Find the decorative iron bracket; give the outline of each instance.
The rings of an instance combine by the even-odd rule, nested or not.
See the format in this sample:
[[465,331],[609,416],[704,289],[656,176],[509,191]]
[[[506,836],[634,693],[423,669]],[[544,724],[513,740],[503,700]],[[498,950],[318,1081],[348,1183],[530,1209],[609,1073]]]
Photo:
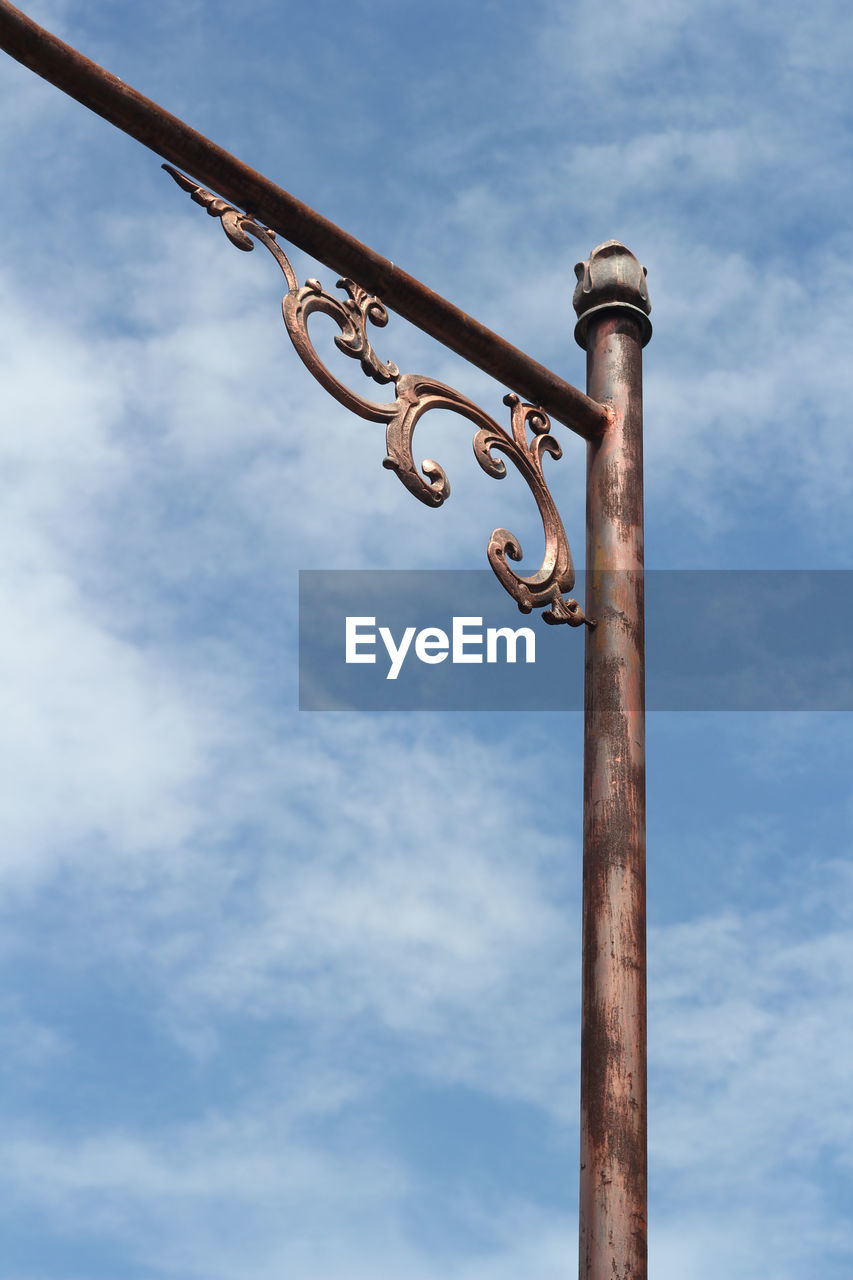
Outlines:
[[[475,403],[450,386],[417,374],[401,374],[394,362],[380,362],[367,335],[367,321],[381,328],[388,323],[388,313],[381,300],[347,277],[336,282],[348,295],[343,299],[325,292],[316,278],[301,286],[273,231],[198,185],[168,164],[162,167],[211,217],[218,217],[229,240],[239,249],[250,252],[257,240],[274,256],[289,286],[281,304],[285,325],[296,352],[317,381],[340,403],[368,421],[385,422],[387,455],[383,462],[419,500],[431,507],[441,506],[451,493],[445,470],[433,459],[424,459],[418,471],[411,450],[416,423],[431,409],[450,409],[476,425],[472,448],[483,471],[499,480],[508,474],[501,453],[510,460],[529,486],[542,518],[546,551],[538,572],[523,578],[506,561],[520,562],[523,553],[517,538],[505,528],[494,529],[488,544],[488,559],[499,580],[524,613],[547,606],[542,616],[547,624],[597,625],[586,617],[577,599],[563,597],[574,586],[575,574],[568,540],[543,473],[543,454],[561,458],[561,446],[550,433],[550,420],[539,407],[522,402],[516,394],[505,395],[504,402],[511,410],[511,432],[504,428]],[[396,399],[385,403],[368,400],[340,381],[320,359],[308,334],[308,318],[317,311],[330,317],[340,329],[334,340],[341,353],[358,360],[365,375],[381,385],[394,385]]]

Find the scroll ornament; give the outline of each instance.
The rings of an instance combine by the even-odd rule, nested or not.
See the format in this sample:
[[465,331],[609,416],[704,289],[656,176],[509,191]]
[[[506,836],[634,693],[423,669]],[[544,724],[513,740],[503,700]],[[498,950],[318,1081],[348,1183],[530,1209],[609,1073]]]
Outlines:
[[[451,493],[445,470],[433,459],[423,459],[419,471],[412,453],[413,434],[420,419],[432,409],[446,409],[465,417],[477,427],[473,440],[474,455],[484,472],[499,479],[508,474],[504,456],[519,470],[535,498],[543,524],[546,548],[540,569],[527,577],[516,573],[507,562],[522,560],[522,549],[516,537],[504,528],[494,530],[488,543],[488,559],[497,577],[525,614],[543,606],[545,623],[595,626],[575,599],[563,597],[574,585],[574,569],[568,541],[543,473],[543,454],[559,459],[563,450],[550,432],[550,421],[543,411],[512,394],[503,397],[512,414],[509,432],[478,405],[453,388],[425,376],[400,372],[394,363],[379,360],[366,333],[368,321],[379,329],[388,323],[388,313],[381,300],[347,277],[336,282],[346,298],[328,294],[313,277],[300,287],[291,264],[270,229],[193,182],[168,164],[162,167],[210,216],[218,218],[229,240],[239,249],[250,252],[257,240],[274,256],[289,287],[281,305],[285,325],[296,352],[317,381],[341,404],[367,420],[386,423],[386,468],[395,472],[409,491],[427,506],[440,507]],[[340,351],[359,362],[364,374],[380,385],[393,384],[397,398],[386,403],[366,399],[339,380],[319,358],[308,332],[308,318],[317,311],[331,318],[341,330],[333,340]]]

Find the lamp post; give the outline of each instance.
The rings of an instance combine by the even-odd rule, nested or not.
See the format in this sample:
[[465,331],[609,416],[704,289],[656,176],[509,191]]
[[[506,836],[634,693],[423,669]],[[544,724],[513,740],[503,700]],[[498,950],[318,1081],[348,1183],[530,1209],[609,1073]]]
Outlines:
[[[575,337],[587,353],[587,393],[581,392],[332,223],[0,0],[0,48],[164,158],[173,177],[223,228],[236,247],[246,250],[260,242],[275,258],[287,283],[282,315],[299,356],[324,388],[359,416],[386,424],[386,465],[426,506],[441,506],[450,490],[439,463],[413,461],[412,437],[419,418],[434,408],[451,409],[475,425],[474,452],[480,467],[499,478],[508,459],[522,474],[540,510],[547,545],[540,570],[524,578],[507,564],[522,557],[512,533],[498,528],[489,539],[488,556],[497,577],[525,612],[542,607],[545,622],[585,628],[583,945],[581,1087],[580,1280],[646,1280],[645,818],[641,351],[651,335],[645,273],[633,254],[615,240],[599,246],[577,268]],[[367,326],[387,323],[386,305],[509,387],[510,430],[453,388],[379,360],[370,343]],[[587,441],[586,608],[568,596],[575,576],[569,546],[543,471],[543,453],[559,457],[562,449],[550,431],[549,414]],[[394,385],[395,400],[376,402],[352,390],[325,366],[308,334],[308,317],[318,310],[333,318],[340,330],[336,343],[375,382]],[[342,275],[343,298],[327,293],[315,279],[300,285],[276,236],[283,236]]]
[[588,445],[586,542],[587,612],[598,620],[597,628],[587,630],[585,655],[583,934],[581,1066],[580,1280],[636,1280],[647,1271],[646,1008],[644,647],[642,419],[642,348],[652,334],[644,270],[623,247],[612,241],[594,250],[588,262],[579,265],[574,302],[579,318],[574,334],[587,353],[587,392],[611,411],[609,430]]

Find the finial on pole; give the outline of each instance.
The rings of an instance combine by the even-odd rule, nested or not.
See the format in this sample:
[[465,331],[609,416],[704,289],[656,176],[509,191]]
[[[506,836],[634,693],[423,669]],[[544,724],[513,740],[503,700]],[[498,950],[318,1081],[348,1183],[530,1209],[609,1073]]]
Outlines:
[[609,240],[593,249],[588,259],[575,265],[575,272],[578,282],[573,295],[573,306],[579,318],[574,331],[575,339],[583,349],[587,350],[587,327],[592,314],[617,308],[632,312],[640,321],[643,347],[647,344],[653,332],[649,318],[651,308],[646,280],[646,270],[632,253],[618,240]]

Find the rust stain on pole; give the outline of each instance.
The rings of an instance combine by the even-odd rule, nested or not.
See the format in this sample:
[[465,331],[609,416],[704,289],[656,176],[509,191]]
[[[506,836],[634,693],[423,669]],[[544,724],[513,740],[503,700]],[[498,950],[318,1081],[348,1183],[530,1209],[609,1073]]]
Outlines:
[[268,179],[44,29],[5,0],[0,0],[0,47],[18,61],[173,164],[182,169],[338,273],[356,280],[365,290],[380,297],[384,304],[586,439],[596,438],[606,426],[606,411],[586,395]]
[[593,250],[589,260],[576,268],[577,341],[587,350],[587,393],[608,407],[612,421],[601,439],[588,445],[587,496],[587,611],[599,624],[586,635],[584,775],[583,970],[581,1076],[580,1280],[645,1280],[647,1271],[646,993],[644,664],[642,420],[642,349],[651,333],[644,269],[620,243],[612,241]]

